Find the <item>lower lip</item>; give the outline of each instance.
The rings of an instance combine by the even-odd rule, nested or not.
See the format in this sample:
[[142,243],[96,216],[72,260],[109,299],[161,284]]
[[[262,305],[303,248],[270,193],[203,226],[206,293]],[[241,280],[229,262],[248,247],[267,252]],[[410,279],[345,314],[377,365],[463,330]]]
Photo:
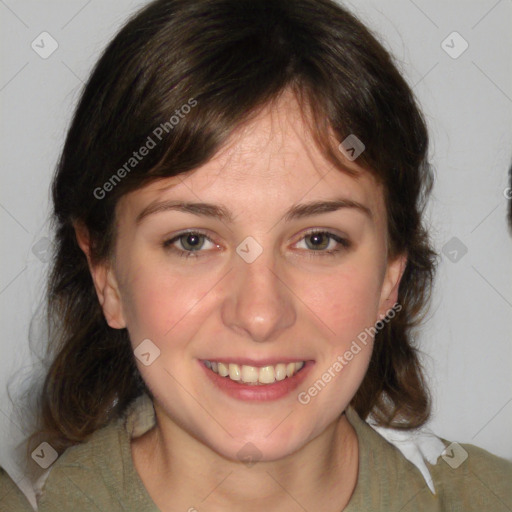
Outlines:
[[252,385],[240,383],[242,381],[234,381],[227,377],[222,377],[208,368],[200,360],[199,363],[212,383],[222,391],[233,398],[246,401],[267,401],[276,400],[285,397],[298,387],[305,379],[314,363],[314,361],[307,361],[301,370],[291,377],[288,377],[281,381],[276,381],[272,384],[258,385]]

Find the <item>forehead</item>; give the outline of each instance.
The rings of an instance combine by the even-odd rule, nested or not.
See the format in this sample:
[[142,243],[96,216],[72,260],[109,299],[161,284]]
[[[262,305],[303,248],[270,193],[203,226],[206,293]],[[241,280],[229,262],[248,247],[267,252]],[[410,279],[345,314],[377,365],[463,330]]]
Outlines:
[[[296,203],[319,199],[328,199],[341,196],[365,204],[378,216],[385,213],[381,187],[371,173],[339,154],[345,167],[356,172],[356,176],[349,175],[329,161],[316,145],[310,132],[310,126],[294,96],[286,92],[279,100],[266,106],[253,118],[235,129],[222,148],[207,162],[198,168],[180,175],[156,181],[123,197],[119,205],[121,209],[128,205],[130,210],[160,199],[174,198],[201,201],[216,202],[229,206],[237,214],[242,212],[247,216],[261,208],[266,212]],[[338,141],[332,136],[333,147],[337,147]]]

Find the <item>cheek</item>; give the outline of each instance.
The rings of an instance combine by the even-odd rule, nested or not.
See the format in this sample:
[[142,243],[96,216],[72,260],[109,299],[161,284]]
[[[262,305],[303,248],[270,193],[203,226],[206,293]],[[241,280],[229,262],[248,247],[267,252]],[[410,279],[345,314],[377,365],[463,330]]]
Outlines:
[[359,265],[346,265],[342,269],[334,271],[332,274],[307,280],[307,285],[302,287],[306,303],[330,329],[335,340],[344,340],[355,335],[366,327],[374,324],[377,319],[380,291],[380,284],[377,271],[373,268]]
[[[195,326],[194,317],[198,315],[208,301],[201,301],[212,286],[209,279],[202,279],[186,278],[170,272],[157,265],[145,265],[136,273],[132,274],[128,286],[124,286],[122,290],[123,309],[128,330],[134,346],[143,339],[148,338],[158,345],[164,345],[166,340],[170,338],[187,340],[187,333],[183,331],[189,326]],[[178,330],[181,336],[174,336]]]
[[308,298],[307,303],[324,325],[328,327],[326,342],[319,353],[315,372],[307,386],[299,390],[298,403],[311,407],[312,415],[319,418],[319,429],[331,420],[348,405],[360,386],[365,376],[373,348],[373,337],[369,328],[373,327],[377,318],[380,287],[377,266],[365,266],[356,264],[345,266],[328,277],[324,276],[316,280],[316,286],[312,285],[312,281],[308,281],[309,287],[303,291]]

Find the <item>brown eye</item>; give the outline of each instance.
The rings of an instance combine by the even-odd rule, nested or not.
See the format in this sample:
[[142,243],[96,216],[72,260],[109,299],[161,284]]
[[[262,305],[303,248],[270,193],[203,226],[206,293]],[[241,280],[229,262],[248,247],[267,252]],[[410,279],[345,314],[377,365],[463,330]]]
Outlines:
[[315,256],[332,256],[343,251],[344,249],[348,249],[351,245],[349,241],[333,233],[326,231],[312,231],[303,236],[303,237],[299,242],[304,241],[308,255]]
[[205,236],[200,234],[194,233],[189,233],[182,235],[177,239],[181,242],[183,249],[193,251],[201,249],[204,244]]
[[204,250],[206,242],[207,243],[214,247],[219,247],[205,234],[194,231],[190,231],[188,232],[182,233],[168,240],[164,241],[162,245],[164,249],[183,257],[198,257],[203,253],[208,251]]
[[306,245],[311,249],[316,250],[320,250],[324,249],[328,247],[331,240],[326,233],[317,232],[319,233],[313,233],[305,237]]

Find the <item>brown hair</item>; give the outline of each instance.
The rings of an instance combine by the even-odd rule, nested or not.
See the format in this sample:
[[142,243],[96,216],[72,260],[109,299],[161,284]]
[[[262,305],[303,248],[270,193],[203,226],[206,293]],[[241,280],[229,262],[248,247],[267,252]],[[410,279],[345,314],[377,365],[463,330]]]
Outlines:
[[[76,240],[73,223],[82,223],[90,233],[92,262],[99,262],[110,256],[115,238],[115,207],[120,197],[158,178],[174,176],[193,169],[209,160],[239,125],[287,89],[293,89],[302,107],[312,113],[311,129],[327,157],[343,171],[341,153],[328,142],[330,129],[340,142],[353,133],[367,146],[356,162],[369,170],[384,185],[391,256],[406,253],[409,257],[399,290],[400,312],[378,332],[368,372],[351,404],[363,419],[371,412],[380,424],[409,429],[423,424],[430,414],[430,402],[417,353],[411,341],[411,329],[417,325],[427,307],[436,261],[422,222],[422,212],[432,185],[432,171],[427,161],[428,133],[412,92],[396,68],[392,58],[369,30],[351,14],[331,0],[157,0],[147,5],[126,24],[107,47],[88,80],[75,113],[52,184],[56,251],[48,286],[48,312],[52,335],[48,353],[51,361],[40,397],[40,432],[59,451],[86,439],[88,435],[122,414],[132,400],[146,390],[137,368],[126,329],[116,330],[107,325],[94,288],[87,261]],[[143,145],[159,126],[161,139],[145,158],[126,166],[134,151]],[[186,111],[177,124],[170,118]],[[194,109],[181,107],[195,101]]]

